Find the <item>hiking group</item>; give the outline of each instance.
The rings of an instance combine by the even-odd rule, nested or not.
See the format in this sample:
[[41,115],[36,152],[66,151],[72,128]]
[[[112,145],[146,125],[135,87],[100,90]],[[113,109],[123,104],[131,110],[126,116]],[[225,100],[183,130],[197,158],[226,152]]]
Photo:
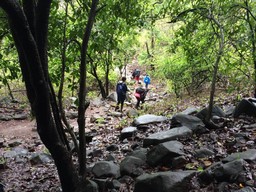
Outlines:
[[[135,80],[137,87],[135,87],[134,95],[137,101],[135,107],[137,109],[141,108],[140,107],[140,103],[144,103],[145,101],[146,96],[149,90],[148,87],[150,83],[150,78],[148,74],[146,74],[143,80],[144,84],[145,82],[145,87],[144,89],[140,80],[140,71],[139,69],[135,69],[132,74],[132,79],[136,79]],[[118,82],[116,86],[117,100],[117,104],[115,108],[115,110],[117,110],[119,109],[119,105],[121,105],[120,110],[121,113],[123,111],[124,101],[125,101],[127,97],[127,93],[129,90],[126,84],[126,77],[122,77],[121,81]]]

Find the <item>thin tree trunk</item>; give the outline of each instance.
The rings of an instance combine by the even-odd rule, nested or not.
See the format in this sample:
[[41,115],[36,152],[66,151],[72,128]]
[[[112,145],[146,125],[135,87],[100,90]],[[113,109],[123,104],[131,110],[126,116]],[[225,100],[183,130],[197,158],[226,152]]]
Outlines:
[[211,17],[210,19],[217,25],[220,31],[219,34],[219,48],[218,53],[214,66],[214,67],[212,82],[211,86],[210,99],[208,108],[208,112],[206,117],[206,121],[208,122],[210,121],[213,107],[214,101],[215,88],[217,76],[219,63],[221,59],[223,53],[224,45],[224,33],[223,29],[221,25],[215,18]]
[[89,39],[91,32],[91,31],[96,14],[96,10],[98,2],[98,0],[93,0],[92,3],[87,24],[84,35],[83,40],[81,51],[81,56],[80,73],[79,94],[79,99],[78,116],[79,136],[79,150],[80,148],[79,155],[79,165],[80,165],[79,169],[79,173],[82,177],[85,175],[86,171],[86,151],[85,142],[86,144],[85,137],[85,116],[84,118],[86,108],[85,104],[86,92],[86,58]]

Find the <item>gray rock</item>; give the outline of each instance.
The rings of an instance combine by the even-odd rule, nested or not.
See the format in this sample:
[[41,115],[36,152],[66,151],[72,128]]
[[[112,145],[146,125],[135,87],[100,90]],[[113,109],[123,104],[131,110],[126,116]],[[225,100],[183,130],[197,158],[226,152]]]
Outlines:
[[151,145],[156,145],[160,143],[162,143],[168,141],[175,140],[179,138],[186,137],[188,137],[192,135],[192,130],[184,126],[181,127],[173,128],[169,130],[161,132],[155,133],[151,135],[144,139],[143,143],[143,147],[147,147]]
[[13,117],[13,119],[18,120],[23,120],[28,118],[28,114],[24,113],[20,113],[22,114],[15,114]]
[[35,153],[31,156],[30,161],[30,162],[32,165],[45,164],[52,162],[52,157],[50,155],[43,153]]
[[117,96],[116,92],[113,92],[111,93],[107,96],[108,101],[109,100],[115,102],[117,102]]
[[250,116],[251,116],[255,117],[256,115],[256,101],[252,99],[245,99],[241,100],[239,104],[236,107],[234,111],[234,115],[233,113],[234,118],[236,118],[243,114]]
[[197,117],[191,115],[181,114],[177,114],[172,117],[172,121],[171,126],[174,127],[181,126],[185,126],[191,129],[193,132],[198,133],[205,133],[207,130],[202,120]]
[[98,190],[98,186],[97,183],[93,182],[95,181],[87,180],[86,183],[85,191],[88,192],[96,192],[100,191]]
[[188,108],[180,113],[178,114],[182,114],[189,115],[196,114],[198,112],[198,108],[194,107],[188,107]]
[[237,160],[230,162],[226,163],[219,167],[214,170],[214,178],[218,181],[224,181],[231,182],[235,182],[239,175],[240,174],[245,171],[244,166],[247,163],[244,160],[240,159],[241,160]]
[[121,112],[115,111],[113,113],[112,111],[110,115],[114,117],[122,117],[123,114]]
[[136,126],[148,124],[155,123],[163,122],[167,120],[167,117],[163,116],[159,116],[148,114],[140,116],[134,120],[133,124]]
[[8,144],[10,147],[14,147],[18,146],[22,144],[22,140],[20,139],[12,139],[14,140],[10,140]]
[[139,114],[137,110],[133,109],[129,109],[127,112],[127,116],[131,118],[138,116],[138,114]]
[[235,106],[233,105],[229,105],[225,106],[224,104],[223,108],[224,112],[227,116],[229,116],[233,115],[235,108]]
[[[219,106],[215,105],[214,105],[212,109],[212,113],[211,116],[214,116],[225,117],[226,115],[224,112]],[[202,119],[202,120],[206,118],[208,112],[208,108],[206,108],[202,109],[199,113],[198,112],[196,116],[201,119]]]
[[122,130],[120,136],[120,140],[122,140],[126,138],[134,137],[137,131],[137,128],[135,127],[129,126],[131,127],[127,127],[123,129]]
[[90,101],[90,105],[95,107],[99,107],[104,104],[103,103],[103,102],[101,98],[94,98],[94,99]]
[[132,156],[133,156],[138,158],[144,161],[146,161],[146,155],[148,151],[146,148],[142,148],[138,149],[134,151],[133,151],[127,155]]
[[111,177],[118,178],[120,175],[120,169],[119,165],[117,165],[110,161],[98,161],[100,162],[96,162],[92,169],[92,173],[98,178],[102,178]]
[[90,119],[90,123],[100,123],[104,121],[105,120],[104,117],[98,114],[93,114],[91,118]]
[[187,158],[186,160],[185,156],[180,156],[173,158],[171,164],[172,168],[175,169],[179,169],[183,167],[184,167],[187,162]]
[[184,155],[183,148],[183,144],[177,141],[167,141],[169,142],[162,143],[157,145],[150,149],[150,150],[147,154],[147,163],[152,166],[163,165],[171,165],[171,163],[174,157],[180,156]]
[[125,159],[124,158],[120,164],[120,171],[122,176],[125,175],[127,175],[132,176],[132,177],[141,175],[143,172],[143,171],[140,167],[145,164],[145,163],[146,162],[141,159],[133,156],[127,156]]
[[240,159],[241,160],[237,160],[224,164],[223,164],[220,162],[215,163],[211,166],[206,169],[198,175],[198,177],[201,183],[205,184],[209,184],[215,180],[223,182],[235,182],[235,181],[242,172],[244,172],[244,166],[246,162],[244,160]]
[[256,149],[248,149],[248,150],[243,152],[233,153],[222,160],[224,162],[229,162],[239,159],[243,159],[247,161],[255,161],[256,159]]
[[233,192],[254,192],[256,191],[252,188],[248,186],[245,187],[238,190],[234,190]]
[[214,155],[215,154],[212,150],[205,148],[201,148],[197,150],[195,150],[195,157],[200,158],[206,158]]
[[190,183],[191,178],[195,175],[195,171],[182,171],[178,172],[161,172],[150,174],[145,174],[138,177],[136,179],[135,185],[134,192],[168,192],[172,191],[177,192],[185,192],[189,191],[190,187]]
[[0,115],[0,120],[4,121],[8,121],[12,119],[12,116],[11,115],[1,114]]
[[118,145],[114,144],[112,144],[106,147],[107,152],[108,151],[115,151],[119,149]]

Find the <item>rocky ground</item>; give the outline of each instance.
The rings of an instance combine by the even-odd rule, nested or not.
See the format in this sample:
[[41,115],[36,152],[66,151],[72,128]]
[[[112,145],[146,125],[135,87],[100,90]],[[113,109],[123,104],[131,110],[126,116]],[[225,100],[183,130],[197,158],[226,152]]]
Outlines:
[[[175,157],[171,158],[172,166],[157,160],[145,160],[146,162],[139,165],[131,172],[127,172],[125,168],[121,168],[123,176],[113,174],[109,177],[96,172],[94,167],[97,162],[106,161],[113,161],[116,165],[120,165],[126,157],[136,150],[146,148],[145,157],[149,156],[148,151],[152,154],[153,146],[158,146],[147,138],[152,134],[167,131],[178,126],[176,121],[172,117],[190,107],[196,107],[199,112],[205,105],[204,100],[196,99],[186,99],[173,102],[169,102],[168,98],[171,99],[171,95],[167,94],[161,89],[161,85],[153,85],[151,89],[144,107],[149,113],[159,117],[166,117],[165,121],[159,121],[147,123],[134,123],[139,116],[145,115],[144,110],[137,110],[133,109],[134,103],[133,99],[125,105],[125,111],[123,115],[114,111],[115,102],[111,98],[104,101],[97,99],[92,100],[91,104],[86,113],[86,130],[87,134],[92,136],[92,140],[87,144],[87,164],[89,176],[91,179],[98,182],[101,191],[135,191],[135,177],[148,173],[191,171],[196,173],[190,181],[186,191],[236,191],[240,190],[247,191],[255,191],[255,175],[256,171],[255,158],[248,162],[248,159],[238,167],[243,169],[244,177],[236,174],[230,174],[228,179],[218,177],[207,179],[205,183],[200,183],[195,175],[201,175],[201,178],[214,177],[204,172],[207,168],[213,167],[212,172],[216,170],[213,165],[219,162],[232,153],[243,152],[249,149],[255,149],[256,135],[256,119],[249,116],[241,116],[235,119],[231,116],[215,117],[216,124],[221,126],[214,129],[207,129],[207,131],[194,131],[187,137],[180,137],[175,139],[182,148],[178,153],[176,148]],[[39,139],[37,134],[34,130],[35,123],[29,119],[28,110],[21,110],[19,104],[15,103],[8,103],[11,105],[2,105],[1,109],[0,134],[0,168],[1,173],[0,180],[0,190],[4,187],[5,191],[51,191],[56,192],[61,191],[56,170],[52,160],[46,149]],[[217,102],[222,109],[228,113],[227,107],[233,104],[237,104],[232,97],[223,97]],[[67,114],[69,118],[69,122],[77,129],[76,120],[76,111],[69,110]],[[202,150],[206,148],[210,151],[208,155],[203,156],[197,156],[198,150],[201,155],[206,152]],[[137,185],[137,192],[142,192]],[[226,165],[220,168],[224,171]],[[134,85],[130,84],[132,91]],[[112,183],[108,187],[106,183]],[[103,181],[104,187],[100,185]],[[115,181],[119,184],[114,185]],[[145,139],[147,143],[145,147]],[[233,176],[237,178],[229,178]]]

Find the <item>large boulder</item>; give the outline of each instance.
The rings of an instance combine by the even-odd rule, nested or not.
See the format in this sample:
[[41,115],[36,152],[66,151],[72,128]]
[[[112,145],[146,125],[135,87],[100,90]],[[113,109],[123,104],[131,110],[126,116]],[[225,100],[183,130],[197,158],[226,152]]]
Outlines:
[[184,155],[183,148],[183,144],[177,141],[167,141],[169,142],[162,143],[157,145],[150,149],[150,150],[147,154],[147,163],[152,166],[163,165],[171,165],[173,158]]
[[179,172],[161,172],[150,174],[145,174],[138,177],[136,179],[135,185],[134,192],[171,192],[169,191],[178,192],[185,192],[189,191],[191,183],[190,181],[193,176],[194,176],[196,172],[192,171],[181,171]]
[[92,168],[92,172],[95,176],[97,178],[102,178],[111,177],[116,178],[120,177],[120,167],[114,163],[110,161],[98,161],[100,162],[96,162],[94,166]]
[[120,164],[120,169],[121,175],[127,175],[132,176],[132,177],[141,175],[143,173],[143,169],[141,167],[145,164],[147,164],[142,159],[132,156],[127,156],[125,159],[124,158]]
[[219,162],[214,164],[199,174],[198,176],[201,182],[201,183],[208,184],[214,181],[215,180],[223,182],[235,182],[239,177],[245,170],[244,166],[246,163],[244,160],[240,159],[238,160],[237,160],[223,164]]
[[245,99],[241,100],[239,104],[236,107],[234,111],[234,115],[233,113],[234,118],[236,118],[243,114],[246,115],[256,117],[256,100],[254,99]]
[[[219,107],[220,106],[214,105],[212,109],[212,112],[211,117],[214,116],[222,117],[226,117],[226,116],[225,112]],[[204,119],[206,118],[208,112],[208,108],[205,108],[203,109],[195,115],[197,116],[197,117],[203,120]]]
[[143,147],[147,147],[151,145],[156,145],[160,143],[162,143],[168,141],[175,140],[179,138],[186,137],[188,137],[192,135],[192,131],[188,127],[184,126],[181,127],[173,128],[169,130],[156,133],[150,135],[146,138],[144,139],[143,143]]
[[202,120],[195,116],[183,114],[176,114],[178,115],[174,115],[171,120],[171,126],[174,127],[181,126],[185,126],[191,129],[193,132],[198,133],[203,133],[207,132],[207,130]]
[[163,116],[159,116],[150,114],[148,114],[140,116],[134,120],[133,124],[136,126],[145,125],[145,124],[158,123],[163,122],[167,120],[167,117]]

